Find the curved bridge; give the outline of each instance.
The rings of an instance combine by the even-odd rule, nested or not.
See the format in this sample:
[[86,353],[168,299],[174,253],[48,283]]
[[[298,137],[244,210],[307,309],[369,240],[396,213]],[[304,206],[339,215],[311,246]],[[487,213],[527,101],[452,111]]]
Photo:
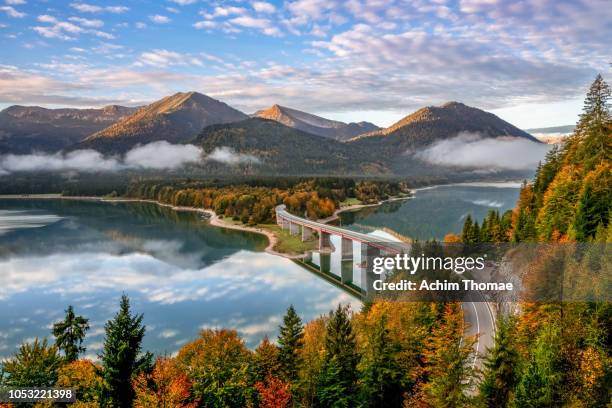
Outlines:
[[[365,293],[369,287],[372,279],[380,279],[372,271],[371,265],[367,262],[374,257],[400,253],[409,253],[411,246],[410,244],[365,234],[313,221],[288,213],[285,205],[280,205],[275,208],[277,224],[282,228],[287,230],[294,235],[301,235],[302,242],[311,239],[317,234],[319,242],[319,252],[334,249],[331,242],[331,235],[341,236],[341,257],[343,261],[353,260],[353,241],[361,244],[361,285],[357,289]],[[469,336],[476,335],[478,339],[474,347],[475,354],[471,366],[481,366],[482,362],[481,357],[486,348],[492,346],[495,329],[495,320],[489,304],[483,297],[483,301],[476,302],[470,301],[461,303],[464,312],[465,334]],[[341,284],[354,287],[352,283],[352,272],[347,275],[342,273]]]

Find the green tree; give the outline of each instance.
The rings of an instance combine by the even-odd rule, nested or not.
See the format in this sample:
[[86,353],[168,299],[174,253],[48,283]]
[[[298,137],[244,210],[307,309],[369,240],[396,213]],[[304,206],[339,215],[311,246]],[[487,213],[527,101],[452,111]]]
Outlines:
[[363,400],[367,407],[377,407],[384,408],[401,407],[403,402],[404,382],[404,377],[400,366],[397,360],[397,356],[400,350],[399,344],[392,341],[389,331],[386,326],[387,319],[384,315],[378,319],[372,336],[369,341],[370,350],[365,365],[362,376],[363,382]]
[[464,392],[472,385],[474,375],[472,366],[474,338],[464,337],[464,330],[463,315],[458,303],[445,304],[443,317],[433,329],[424,352],[428,382],[424,385],[428,402],[436,408],[454,408],[466,406],[468,399]]
[[46,338],[41,341],[37,338],[31,343],[26,343],[22,344],[15,356],[4,361],[0,373],[0,383],[7,386],[30,387],[49,387],[54,386],[58,378],[58,371],[63,362],[57,347],[53,345],[49,345]]
[[89,328],[88,320],[82,316],[75,315],[72,305],[68,306],[64,320],[54,324],[52,329],[52,333],[56,339],[55,344],[58,348],[64,352],[67,361],[70,362],[77,360],[80,353],[84,353],[85,349],[82,345],[86,332]]
[[279,359],[281,371],[284,375],[284,379],[292,382],[296,380],[300,364],[300,352],[303,346],[304,328],[301,319],[297,314],[292,304],[288,309],[283,319],[283,324],[279,327],[280,331],[278,339],[279,349]]
[[99,356],[102,364],[102,368],[100,373],[104,380],[106,386],[103,392],[102,399],[103,406],[110,406],[120,408],[131,407],[134,396],[132,381],[140,372],[149,370],[152,365],[152,357],[150,353],[141,354],[141,345],[146,328],[142,323],[143,315],[133,315],[131,311],[128,297],[123,295],[120,302],[120,309],[113,319],[107,322],[105,326],[105,336],[103,351]]
[[507,407],[510,399],[510,395],[516,386],[518,365],[520,361],[520,357],[516,348],[513,342],[513,337],[516,327],[514,319],[500,314],[497,319],[496,329],[493,347],[487,350],[488,353],[484,362],[484,367],[483,380],[480,386],[480,395],[486,407],[495,408],[502,408]]
[[514,408],[549,408],[562,406],[561,389],[563,381],[563,372],[560,345],[560,329],[556,324],[550,323],[542,328],[542,331],[536,341],[535,348],[531,356],[529,363],[518,384],[514,401]]
[[348,307],[339,304],[335,312],[330,312],[330,317],[326,329],[326,339],[325,343],[326,349],[324,362],[319,381],[318,398],[321,405],[325,407],[335,408],[354,407],[357,388],[357,366],[359,359],[359,355],[357,351],[355,335],[350,319]]

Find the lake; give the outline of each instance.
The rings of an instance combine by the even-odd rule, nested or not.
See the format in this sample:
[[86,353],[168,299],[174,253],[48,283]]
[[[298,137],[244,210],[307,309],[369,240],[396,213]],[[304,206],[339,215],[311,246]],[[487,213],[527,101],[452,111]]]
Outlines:
[[429,187],[417,190],[413,199],[389,202],[377,207],[370,207],[355,211],[341,213],[340,224],[344,227],[362,232],[372,232],[386,226],[405,236],[415,239],[424,240],[434,238],[440,240],[449,232],[457,233],[461,232],[465,218],[469,214],[480,222],[487,214],[490,209],[498,210],[500,214],[514,207],[518,199],[520,183],[510,182],[506,183],[471,183]]
[[[66,200],[0,199],[0,357],[14,353],[22,341],[50,335],[51,324],[63,317],[65,307],[72,304],[78,313],[89,318],[91,327],[86,340],[87,354],[92,359],[101,350],[104,334],[104,323],[116,313],[121,293],[129,294],[134,312],[143,313],[147,331],[143,348],[158,353],[173,354],[185,343],[196,338],[199,329],[222,327],[237,329],[249,347],[255,347],[265,335],[276,337],[284,312],[292,303],[305,321],[326,313],[340,303],[350,303],[355,311],[361,306],[357,300],[311,271],[290,260],[263,252],[268,240],[261,235],[213,227],[198,213],[176,211],[148,203],[116,203]],[[382,227],[389,227],[404,235],[420,239],[441,238],[448,232],[459,232],[468,213],[481,220],[490,208],[504,211],[513,207],[518,197],[518,184],[473,184],[445,186],[418,190],[414,198],[341,214],[341,224],[348,228],[380,235]],[[343,267],[341,257],[336,253],[312,260],[337,274]],[[359,285],[359,271],[353,271],[353,281]],[[339,247],[337,236],[331,239]]]
[[260,235],[212,227],[199,214],[175,211],[148,203],[110,203],[64,200],[0,200],[0,356],[7,356],[15,352],[22,341],[49,335],[52,322],[61,318],[67,305],[73,305],[78,313],[89,318],[91,327],[86,339],[87,355],[93,358],[102,348],[104,323],[116,313],[120,296],[124,292],[130,296],[134,312],[143,313],[147,331],[143,347],[156,353],[174,353],[186,342],[195,338],[201,328],[229,327],[238,330],[250,347],[255,347],[264,335],[275,336],[285,310],[292,303],[306,321],[324,314],[340,302],[359,308],[359,302],[341,290],[289,260],[263,252],[267,239]]

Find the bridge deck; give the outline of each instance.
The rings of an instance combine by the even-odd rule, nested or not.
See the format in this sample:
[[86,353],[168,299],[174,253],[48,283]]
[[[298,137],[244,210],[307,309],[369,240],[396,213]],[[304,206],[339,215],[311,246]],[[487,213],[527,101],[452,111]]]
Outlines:
[[306,219],[286,212],[286,205],[278,205],[275,210],[277,215],[284,219],[309,228],[320,231],[363,243],[388,251],[398,253],[405,252],[410,248],[409,244],[403,243],[380,237],[357,232]]

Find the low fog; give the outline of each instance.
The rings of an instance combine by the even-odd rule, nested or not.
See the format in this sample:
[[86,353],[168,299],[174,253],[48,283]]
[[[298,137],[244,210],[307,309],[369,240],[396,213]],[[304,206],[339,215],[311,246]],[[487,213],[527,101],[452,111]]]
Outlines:
[[437,142],[420,152],[416,153],[417,157],[432,164],[450,166],[499,170],[535,170],[539,161],[543,160],[545,155],[551,147],[550,145],[536,143],[526,139],[515,137],[484,138],[480,135],[472,133],[460,133],[455,137]]
[[251,163],[255,164],[261,162],[256,156],[249,154],[244,154],[235,152],[232,148],[228,147],[222,146],[214,149],[207,157],[208,160],[214,161],[231,165]]
[[194,145],[174,145],[164,141],[159,141],[135,147],[122,156],[105,156],[93,149],[79,150],[67,153],[35,153],[23,155],[8,154],[0,156],[0,176],[16,172],[51,171],[68,171],[91,172],[116,171],[132,169],[173,169],[181,167],[186,164],[200,161],[203,155],[202,150]]

